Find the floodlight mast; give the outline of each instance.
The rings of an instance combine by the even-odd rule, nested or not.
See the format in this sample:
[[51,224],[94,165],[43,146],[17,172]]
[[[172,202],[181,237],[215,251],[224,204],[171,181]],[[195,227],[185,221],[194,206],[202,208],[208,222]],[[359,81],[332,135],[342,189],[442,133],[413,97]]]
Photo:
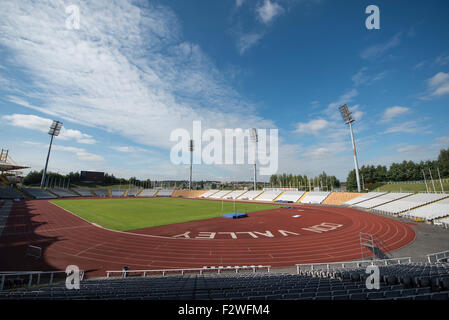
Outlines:
[[352,118],[352,114],[346,104],[345,104],[339,108],[342,117],[345,123],[345,124],[349,124],[350,131],[352,144],[354,160],[355,169],[356,173],[356,177],[358,192],[361,192],[361,188],[359,170],[357,156],[355,143],[353,131],[352,124],[355,120]]
[[190,171],[189,186],[189,190],[193,189],[192,188],[192,173],[193,155],[194,147],[193,140],[189,140],[189,144],[190,158]]
[[255,150],[254,169],[254,190],[258,189],[257,188],[257,151],[258,135],[257,130],[256,128],[252,128],[250,133],[250,137],[252,141],[253,141],[255,145]]
[[42,177],[41,182],[40,188],[43,189],[45,185],[46,179],[46,175],[49,159],[51,149],[53,140],[54,137],[59,135],[60,131],[62,127],[62,122],[54,120],[49,129],[48,133],[51,137],[50,143],[46,160],[46,162]]

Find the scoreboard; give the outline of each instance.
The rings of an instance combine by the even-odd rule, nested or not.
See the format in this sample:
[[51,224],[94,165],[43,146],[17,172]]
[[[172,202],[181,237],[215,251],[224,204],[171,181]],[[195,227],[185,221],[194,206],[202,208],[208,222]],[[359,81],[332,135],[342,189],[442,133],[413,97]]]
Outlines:
[[80,180],[81,182],[92,183],[102,183],[104,179],[104,172],[85,171],[81,171],[80,176]]

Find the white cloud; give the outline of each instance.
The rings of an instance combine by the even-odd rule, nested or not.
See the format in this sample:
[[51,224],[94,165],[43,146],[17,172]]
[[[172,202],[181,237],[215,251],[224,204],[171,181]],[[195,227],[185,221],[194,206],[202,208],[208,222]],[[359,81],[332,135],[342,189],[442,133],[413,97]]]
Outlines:
[[[48,132],[53,120],[29,114],[14,114],[2,116],[2,119],[6,121],[11,125],[28,129],[41,131],[42,132]],[[66,129],[64,126],[61,130],[60,135],[56,138],[63,140],[74,140],[79,143],[86,144],[94,144],[96,141],[90,135],[80,132],[82,131],[71,129]]]
[[241,7],[243,4],[245,0],[236,0],[236,5],[237,7]]
[[382,56],[391,49],[399,45],[400,43],[400,38],[402,34],[403,33],[396,33],[390,40],[385,43],[382,43],[370,46],[362,51],[361,56],[363,59],[367,59],[369,60],[381,57]]
[[396,106],[392,106],[394,107],[387,108],[384,112],[382,120],[383,122],[387,122],[401,115],[408,113],[410,110],[410,109],[406,107]]
[[449,136],[442,136],[444,137],[440,137],[436,138],[436,140],[444,145],[449,145]]
[[131,146],[114,146],[110,148],[119,152],[126,153],[134,153],[141,152],[145,152],[148,151],[142,148]]
[[[66,30],[64,18],[65,7],[63,3],[54,4],[51,0],[35,2],[10,0],[2,3],[3,9],[0,13],[0,44],[14,55],[15,67],[21,68],[35,86],[34,90],[27,91],[21,99],[35,102],[27,107],[52,115],[56,118],[97,128],[121,135],[136,143],[168,149],[174,145],[169,139],[171,130],[184,128],[190,131],[193,120],[201,120],[204,128],[264,127],[269,128],[275,127],[271,121],[258,116],[253,103],[244,98],[232,87],[199,46],[182,40],[179,23],[173,12],[168,7],[151,5],[137,6],[128,1],[105,1],[84,2],[80,3],[81,25],[79,30]],[[19,81],[13,72],[9,72],[10,82]],[[77,140],[89,143],[89,137],[81,136]]]
[[421,149],[421,146],[414,145],[410,145],[408,146],[399,148],[398,150],[397,148],[397,152],[403,153],[406,152],[414,152]]
[[428,89],[429,93],[427,97],[428,98],[437,97],[449,94],[449,73],[439,72],[427,81],[428,83]]
[[330,124],[328,120],[322,119],[315,119],[317,120],[312,120],[306,123],[298,123],[295,132],[300,133],[310,134],[314,134],[314,135],[318,134],[323,130],[329,127]]
[[445,65],[449,63],[449,55],[440,55],[440,56],[436,58],[436,63],[440,65]]
[[79,160],[84,161],[103,161],[104,159],[103,157],[92,153],[87,152],[85,149],[73,147],[64,146],[58,145],[54,145],[53,149],[55,150],[67,152],[75,153]]
[[261,41],[260,40],[264,37],[263,33],[249,33],[245,34],[239,34],[238,37],[236,45],[240,55],[242,55],[248,50],[252,47]]
[[374,75],[367,75],[367,73],[368,67],[364,67],[358,71],[352,78],[353,81],[356,87],[363,84],[368,85],[374,84],[373,83],[382,79],[386,76],[387,72],[386,71],[378,73]]
[[384,131],[383,134],[396,133],[408,133],[412,134],[413,133],[428,134],[431,132],[427,130],[431,127],[429,126],[424,126],[418,121],[409,121],[401,123],[399,125],[393,126]]
[[280,15],[284,12],[284,9],[278,4],[269,0],[264,0],[263,4],[260,4],[256,9],[257,15],[258,13],[258,17],[263,23],[267,24],[273,20],[275,18]]

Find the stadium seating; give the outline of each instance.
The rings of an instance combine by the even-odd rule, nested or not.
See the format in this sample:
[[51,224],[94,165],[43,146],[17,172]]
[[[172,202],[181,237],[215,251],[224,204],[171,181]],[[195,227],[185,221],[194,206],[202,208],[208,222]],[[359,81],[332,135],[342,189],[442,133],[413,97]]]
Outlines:
[[256,200],[259,201],[274,201],[282,192],[283,191],[278,191],[270,190],[262,193]]
[[386,193],[384,192],[370,192],[357,197],[345,202],[344,205],[354,205],[361,202],[377,197],[382,195]]
[[156,195],[156,197],[171,197],[174,191],[173,189],[161,189]]
[[380,290],[369,290],[364,282],[366,278],[365,269],[345,270],[336,272],[330,277],[323,275],[260,273],[186,275],[161,277],[156,276],[148,277],[134,277],[85,280],[80,283],[80,290],[67,290],[64,284],[37,287],[32,290],[22,289],[0,292],[0,300],[14,299],[31,300],[41,300],[45,299],[60,300],[77,300],[94,299],[117,300],[129,299],[148,300],[299,300],[418,300],[426,299],[433,300],[449,300],[449,274],[447,265],[437,264],[433,265],[423,264],[413,265],[381,266]]
[[0,188],[0,199],[11,199],[20,198],[24,198],[24,195],[20,193],[13,188],[8,186],[7,186],[3,188]]
[[439,222],[440,224],[447,228],[449,228],[449,216],[448,218],[440,219]]
[[209,197],[213,199],[217,199],[224,198],[226,195],[231,193],[231,190],[223,190],[219,191],[209,196]]
[[91,191],[89,190],[91,189],[85,188],[73,188],[73,192],[74,191],[80,195],[84,197],[93,197],[93,195]]
[[140,197],[154,197],[158,190],[156,189],[145,189],[137,196]]
[[109,197],[109,194],[108,189],[102,188],[95,188],[97,189],[93,189],[94,193],[99,197]]
[[235,190],[225,196],[224,198],[227,199],[236,199],[243,195],[248,191],[246,190]]
[[398,214],[430,203],[449,197],[445,194],[423,193],[418,193],[395,201],[378,206],[373,209],[377,212],[389,214]]
[[61,198],[68,197],[77,197],[80,195],[76,194],[68,189],[60,188],[49,188],[48,190],[54,194]]
[[449,198],[444,200],[440,201],[424,206],[415,209],[410,211],[403,215],[408,218],[416,218],[426,220],[431,220],[444,217],[449,216]]
[[313,204],[319,204],[322,202],[329,196],[330,192],[310,192],[306,194],[304,198],[302,198],[300,202],[302,203]]
[[197,198],[204,194],[206,192],[203,190],[175,190],[172,195],[173,198],[177,198],[181,197],[188,198]]
[[211,190],[210,190],[201,195],[201,198],[208,198],[212,195],[220,191],[218,190],[213,189]]
[[303,196],[305,192],[303,191],[286,191],[282,193],[276,201],[285,201],[294,203],[299,201],[299,199]]
[[371,199],[355,204],[354,207],[358,207],[368,209],[388,203],[412,195],[411,193],[387,193]]
[[344,204],[344,203],[362,195],[362,193],[342,192],[332,192],[322,203],[322,204],[327,205],[340,205]]
[[237,199],[239,200],[253,200],[260,195],[263,191],[261,190],[251,190],[253,191],[249,191]]
[[22,192],[23,191],[29,195],[37,199],[52,199],[57,198],[56,196],[42,189],[38,188],[22,188]]
[[111,189],[111,196],[114,197],[123,197],[125,192],[125,190],[123,189]]

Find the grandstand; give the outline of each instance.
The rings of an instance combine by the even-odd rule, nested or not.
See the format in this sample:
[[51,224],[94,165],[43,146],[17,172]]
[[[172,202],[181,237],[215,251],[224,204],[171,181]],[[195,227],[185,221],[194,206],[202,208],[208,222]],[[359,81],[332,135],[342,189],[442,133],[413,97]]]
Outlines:
[[211,190],[210,190],[201,195],[201,198],[208,198],[212,195],[213,195],[218,192],[219,192],[219,190],[215,190],[213,189]]
[[76,194],[68,189],[60,188],[48,188],[47,190],[59,197],[63,198],[68,197],[77,197],[80,195]]
[[58,197],[42,189],[38,188],[27,188],[23,187],[22,190],[23,191],[27,194],[35,198],[36,199],[54,199]]
[[188,198],[197,198],[199,197],[207,191],[203,190],[175,190],[172,195],[173,198],[177,198],[181,197]]
[[138,197],[154,197],[158,191],[157,189],[144,189],[139,195],[138,193]]
[[299,201],[299,199],[303,196],[305,192],[303,191],[285,191],[275,200],[278,201],[282,201],[295,203]]
[[91,189],[85,188],[73,188],[72,190],[80,195],[80,196],[85,197],[92,197],[93,195],[91,191],[89,190]]
[[125,192],[125,189],[111,189],[110,192],[111,192],[111,196],[114,197],[123,197]]
[[282,192],[283,191],[270,190],[262,193],[256,200],[259,201],[274,201]]
[[446,199],[424,206],[409,211],[402,216],[409,218],[416,218],[421,219],[427,221],[445,217],[449,216],[449,199]]
[[231,193],[231,190],[223,190],[219,191],[209,196],[210,198],[214,199],[218,199],[223,198],[227,195]]
[[321,204],[330,194],[330,192],[309,192],[302,198],[300,202],[302,203],[313,204]]
[[246,190],[235,190],[231,192],[224,197],[226,199],[236,199],[243,195],[248,191]]
[[259,196],[259,195],[263,193],[263,191],[261,190],[251,190],[253,191],[249,191],[240,197],[239,200],[253,200]]
[[5,186],[7,187],[0,187],[0,199],[11,199],[20,198],[24,198],[24,195],[20,193],[13,188],[9,186]]
[[156,195],[156,197],[171,197],[174,191],[173,189],[161,189],[161,191],[160,189]]
[[368,193],[360,195],[362,196],[357,197],[345,202],[344,205],[348,205],[349,206],[354,205],[367,200],[386,194],[386,192],[370,192]]
[[109,197],[109,193],[108,189],[102,188],[96,188],[92,190],[94,191],[93,192],[97,195],[95,196],[102,197]]
[[354,205],[354,207],[358,207],[368,209],[388,203],[411,195],[411,193],[388,193],[371,199],[360,202]]
[[448,195],[444,194],[423,193],[419,193],[404,198],[375,207],[373,210],[380,213],[397,214],[428,204],[448,197]]
[[322,204],[327,205],[337,205],[339,206],[346,202],[351,200],[362,195],[361,193],[343,192],[332,192],[322,203]]
[[127,196],[130,197],[134,197],[138,195],[142,189],[134,188],[130,188],[132,189],[128,189]]

